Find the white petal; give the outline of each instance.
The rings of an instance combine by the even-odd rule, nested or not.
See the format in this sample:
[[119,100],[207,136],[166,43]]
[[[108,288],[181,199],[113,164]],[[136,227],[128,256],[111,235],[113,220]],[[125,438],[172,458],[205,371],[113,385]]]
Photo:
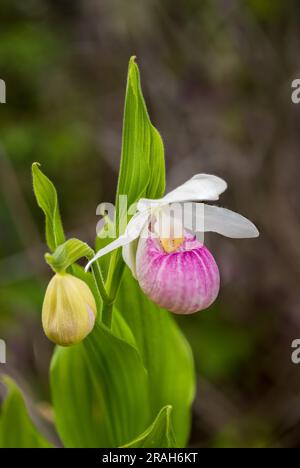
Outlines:
[[249,220],[243,216],[237,213],[227,209],[215,206],[208,205],[204,205],[204,227],[205,231],[209,231],[216,232],[225,236],[233,238],[251,238],[259,236],[259,232],[255,225]]
[[134,216],[132,218],[129,222],[125,231],[124,234],[103,248],[99,250],[93,258],[88,263],[85,268],[85,271],[87,271],[95,260],[99,258],[120,247],[127,245],[133,241],[138,238],[144,226],[147,221],[149,216],[149,212],[144,212],[142,213],[138,213]]
[[185,228],[197,232],[201,231],[206,232],[215,232],[230,238],[249,238],[258,237],[259,233],[255,225],[251,221],[239,214],[227,209],[215,206],[203,204],[187,203],[184,207],[184,224]]
[[138,242],[138,239],[137,239],[122,247],[122,255],[125,262],[131,271],[134,278],[136,278],[136,254]]
[[163,198],[154,200],[148,199],[141,199],[138,204],[137,207],[139,211],[143,211],[151,206],[153,207],[176,202],[211,200],[218,200],[220,194],[226,190],[227,186],[226,182],[222,179],[216,176],[207,174],[197,174],[183,184],[178,187],[164,196]]

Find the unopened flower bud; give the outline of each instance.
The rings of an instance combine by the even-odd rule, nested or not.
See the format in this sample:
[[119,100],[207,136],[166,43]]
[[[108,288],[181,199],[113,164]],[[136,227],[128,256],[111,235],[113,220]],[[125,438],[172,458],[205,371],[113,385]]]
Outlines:
[[44,300],[42,312],[42,322],[44,331],[47,337],[53,342],[62,346],[69,346],[80,342],[90,333],[94,326],[96,314],[96,305],[94,297],[91,291],[85,282],[67,273],[57,273],[51,280],[47,288]]

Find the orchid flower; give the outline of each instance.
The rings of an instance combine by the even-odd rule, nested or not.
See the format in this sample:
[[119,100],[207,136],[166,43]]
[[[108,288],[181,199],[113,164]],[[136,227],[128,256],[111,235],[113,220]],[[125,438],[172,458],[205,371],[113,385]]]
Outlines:
[[[140,199],[137,204],[137,212],[130,220],[124,233],[118,238],[105,247],[99,250],[92,260],[87,264],[86,269],[97,259],[122,246],[123,258],[133,275],[137,279],[142,290],[158,305],[176,313],[189,314],[209,307],[217,297],[220,285],[219,269],[212,255],[199,238],[205,232],[214,232],[232,238],[250,238],[259,236],[258,231],[254,224],[244,217],[230,210],[216,206],[200,203],[204,201],[216,201],[227,188],[226,182],[217,176],[205,174],[197,174],[183,184],[159,199]],[[175,215],[171,218],[170,209],[175,205],[184,206],[184,217]]]

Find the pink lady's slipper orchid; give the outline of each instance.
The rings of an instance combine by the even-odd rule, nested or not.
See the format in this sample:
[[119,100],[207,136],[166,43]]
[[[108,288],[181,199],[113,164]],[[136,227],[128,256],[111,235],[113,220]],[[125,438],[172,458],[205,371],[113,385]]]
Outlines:
[[227,187],[226,182],[220,178],[212,175],[198,174],[160,199],[153,200],[147,199],[140,199],[137,205],[137,212],[129,222],[123,235],[99,251],[87,266],[87,269],[93,261],[117,248],[122,247],[123,258],[142,289],[155,303],[175,313],[190,314],[206,308],[212,304],[218,295],[220,280],[218,267],[211,253],[203,244],[201,236],[208,231],[215,232],[231,238],[250,238],[259,236],[258,231],[254,224],[244,217],[225,208],[199,203],[204,200],[212,201],[219,199],[219,195],[225,191]]

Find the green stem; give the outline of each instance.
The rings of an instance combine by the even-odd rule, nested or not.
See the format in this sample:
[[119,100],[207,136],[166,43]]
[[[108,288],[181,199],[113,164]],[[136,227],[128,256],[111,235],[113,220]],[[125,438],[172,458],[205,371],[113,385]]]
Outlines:
[[101,316],[101,322],[111,329],[113,308],[113,304],[115,300],[121,280],[124,268],[124,262],[122,258],[121,251],[117,251],[113,253],[110,263],[109,271],[107,277],[106,284],[104,281],[100,265],[96,260],[92,265],[92,270],[97,289],[102,299],[103,304]]
[[106,285],[105,286],[109,296],[111,299],[111,303],[115,300],[121,281],[125,265],[121,253],[118,249],[112,256],[107,277]]
[[104,283],[103,276],[101,271],[100,266],[97,261],[95,261],[92,266],[92,271],[98,288],[101,296],[104,303],[110,303],[112,302],[108,294],[107,293]]
[[97,290],[102,300],[101,322],[109,328],[111,328],[112,318],[112,314],[113,302],[110,298],[105,287],[102,272],[99,264],[96,260],[92,266],[92,270]]
[[102,314],[102,323],[108,327],[109,328],[111,328],[112,321],[112,317],[113,303],[103,303]]

